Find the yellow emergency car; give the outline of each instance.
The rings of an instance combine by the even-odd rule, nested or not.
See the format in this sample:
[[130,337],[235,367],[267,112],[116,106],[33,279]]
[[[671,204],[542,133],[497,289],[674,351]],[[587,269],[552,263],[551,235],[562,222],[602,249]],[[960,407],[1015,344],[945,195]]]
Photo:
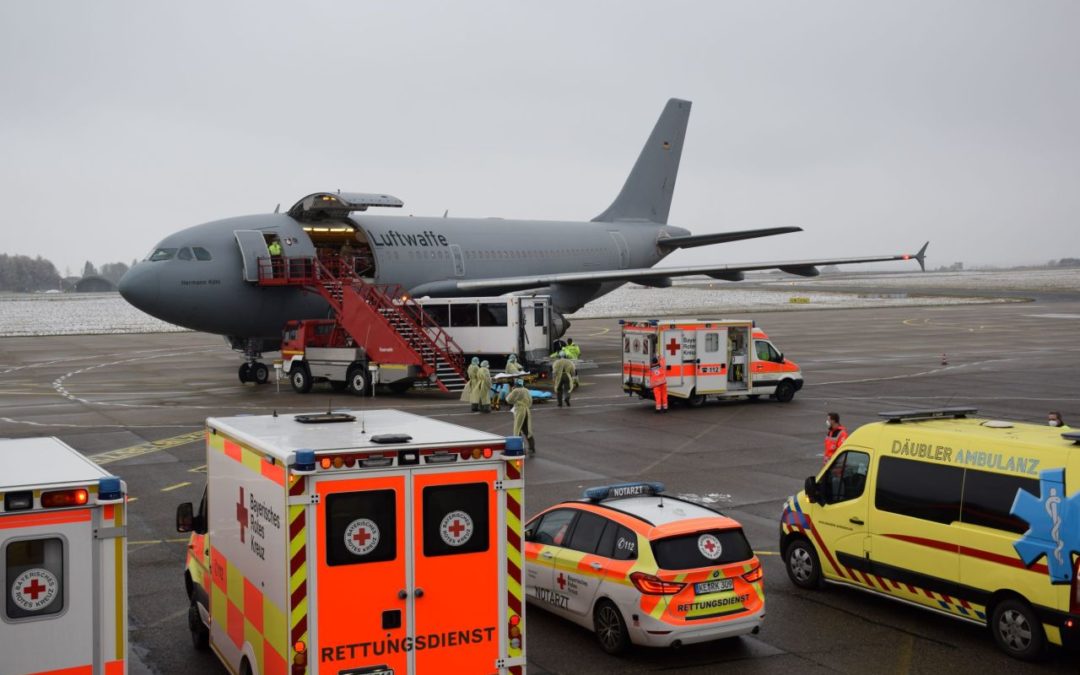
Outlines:
[[584,500],[560,503],[535,516],[525,527],[527,601],[594,631],[603,650],[613,655],[625,651],[631,643],[646,646],[676,646],[759,632],[765,613],[762,567],[737,521],[701,505],[663,495],[663,484],[652,482],[623,484],[586,489]]
[[1077,646],[1080,638],[1080,434],[1032,424],[975,418],[976,409],[949,408],[881,413],[888,421],[865,425],[853,433],[819,475],[808,478],[803,491],[788,499],[781,516],[780,543],[789,577],[798,587],[816,588],[824,581],[852,586],[988,627],[999,647],[1014,658],[1036,658],[1047,644]]

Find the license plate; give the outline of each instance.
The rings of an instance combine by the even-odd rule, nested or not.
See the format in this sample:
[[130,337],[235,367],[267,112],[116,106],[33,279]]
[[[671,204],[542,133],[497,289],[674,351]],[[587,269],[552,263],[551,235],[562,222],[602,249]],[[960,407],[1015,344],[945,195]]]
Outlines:
[[718,580],[698,583],[694,584],[695,595],[703,595],[712,593],[729,591],[733,590],[733,579],[727,578]]

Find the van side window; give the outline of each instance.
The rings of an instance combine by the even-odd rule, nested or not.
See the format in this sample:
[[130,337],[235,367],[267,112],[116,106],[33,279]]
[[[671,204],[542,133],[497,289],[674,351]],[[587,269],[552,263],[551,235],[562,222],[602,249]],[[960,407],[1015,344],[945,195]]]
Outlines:
[[535,526],[535,533],[533,539],[536,543],[547,545],[564,546],[566,542],[566,534],[575,512],[568,509],[558,509],[544,515],[541,521]]
[[826,494],[827,503],[832,504],[852,500],[861,496],[864,491],[870,459],[867,453],[850,450],[841,453],[836,457],[824,476],[823,483]]
[[479,325],[487,327],[494,326],[508,326],[508,313],[506,305],[501,303],[483,303],[479,305]]
[[396,559],[396,495],[394,490],[375,490],[369,491],[328,495],[327,499],[325,531],[327,564],[331,566],[390,561]]
[[423,511],[423,554],[428,557],[462,554],[487,551],[490,545],[489,528],[489,497],[492,491],[489,483],[476,483],[428,486],[423,489],[422,505]]
[[4,618],[11,620],[29,619],[61,613],[65,607],[64,546],[62,538],[53,537],[39,539],[12,541],[7,544],[4,551],[5,593]]
[[1029,524],[1016,516],[1011,515],[1010,511],[1018,490],[1023,489],[1034,495],[1040,495],[1040,485],[1038,479],[999,474],[976,470],[967,469],[963,486],[963,502],[960,520],[965,523],[1021,534],[1027,531]]
[[964,472],[962,468],[891,457],[882,457],[879,464],[875,502],[877,509],[911,517],[944,524],[950,524],[959,520]]
[[450,305],[450,322],[453,327],[476,327],[478,324],[478,308],[476,304],[471,303],[465,304],[454,304]]

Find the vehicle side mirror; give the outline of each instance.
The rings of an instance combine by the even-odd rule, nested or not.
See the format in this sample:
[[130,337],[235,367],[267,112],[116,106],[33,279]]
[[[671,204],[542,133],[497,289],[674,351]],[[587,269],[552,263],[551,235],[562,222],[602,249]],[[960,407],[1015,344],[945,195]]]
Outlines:
[[184,533],[188,533],[195,530],[195,517],[192,503],[186,502],[178,505],[176,513],[176,526],[177,532]]
[[780,353],[778,358],[778,362],[782,364],[783,363],[785,363],[785,358],[783,353]]
[[809,500],[813,503],[818,503],[818,484],[817,484],[814,476],[810,476],[805,479],[804,486],[804,492]]
[[529,528],[524,531],[524,540],[527,542],[531,542],[535,541],[535,531],[531,528]]

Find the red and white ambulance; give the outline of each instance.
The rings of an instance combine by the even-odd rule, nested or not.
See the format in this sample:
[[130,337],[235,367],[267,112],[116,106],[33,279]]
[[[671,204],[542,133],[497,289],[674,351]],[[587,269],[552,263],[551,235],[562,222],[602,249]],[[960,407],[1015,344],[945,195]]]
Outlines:
[[789,402],[803,386],[803,376],[798,365],[784,356],[753,320],[710,320],[674,318],[658,320],[621,320],[623,345],[623,391],[651,397],[649,371],[652,358],[658,358],[665,366],[669,396],[683,399],[692,407],[699,407],[710,396],[720,398],[769,396],[781,402]]
[[56,438],[30,438],[0,441],[0,559],[3,565],[4,596],[0,613],[0,671],[5,675],[123,675],[126,671],[127,642],[125,484]]
[[192,532],[185,577],[190,603],[189,624],[196,647],[211,647],[231,672],[245,675],[487,673],[523,673],[525,664],[521,526],[523,475],[522,438],[504,437],[394,410],[372,410],[328,413],[207,419],[208,486],[197,511],[190,502],[177,508],[177,530]]

